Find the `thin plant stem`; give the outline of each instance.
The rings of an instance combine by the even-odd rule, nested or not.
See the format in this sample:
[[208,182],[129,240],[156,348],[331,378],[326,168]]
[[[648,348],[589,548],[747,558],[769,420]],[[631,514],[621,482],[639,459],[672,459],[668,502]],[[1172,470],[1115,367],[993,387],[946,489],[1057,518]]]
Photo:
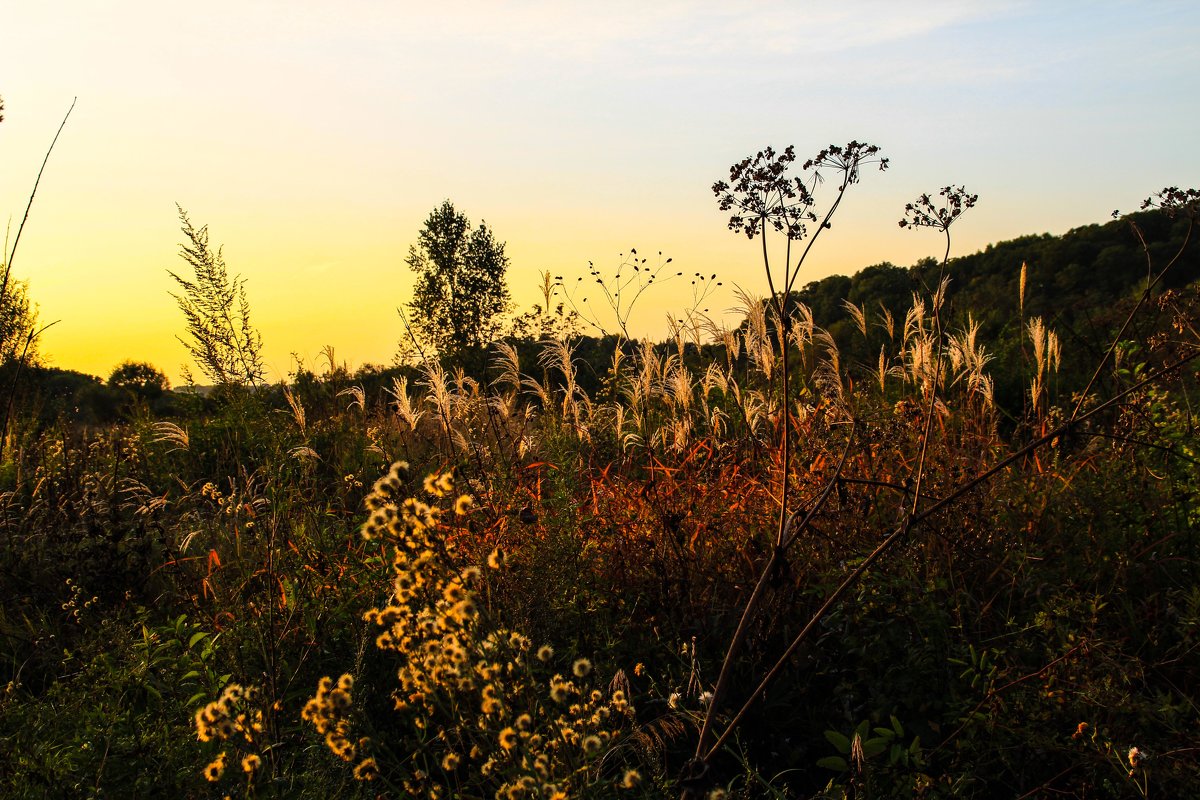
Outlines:
[[948,496],[909,517],[880,543],[826,599],[753,691],[721,735],[700,760],[707,763],[725,743],[757,699],[780,672],[798,647],[804,641],[850,587],[857,583],[870,567],[895,545],[902,540],[921,522],[952,504],[1009,466],[1050,442],[1069,432],[1072,428],[1108,409],[1126,397],[1199,357],[1199,350],[1158,371],[1080,416],[1071,419],[1018,450],[962,485]]
[[1141,231],[1136,225],[1131,226],[1138,237],[1147,260],[1148,274],[1148,283],[1137,303],[1130,312],[1093,373],[1086,387],[1080,394],[1071,415],[1072,419],[1077,416],[1102,371],[1138,312],[1149,298],[1151,292],[1182,255],[1189,242],[1194,224],[1190,217],[1184,240],[1179,249],[1165,267],[1151,279],[1152,271],[1152,263],[1148,245]]

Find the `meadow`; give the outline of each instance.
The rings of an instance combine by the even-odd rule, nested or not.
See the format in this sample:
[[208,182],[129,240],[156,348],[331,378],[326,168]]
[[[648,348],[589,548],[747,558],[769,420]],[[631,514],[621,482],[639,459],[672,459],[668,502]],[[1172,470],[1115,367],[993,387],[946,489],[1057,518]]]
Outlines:
[[[826,149],[805,167],[825,172],[824,206],[806,181],[786,181],[790,150],[747,158],[713,189],[736,232],[785,242],[784,265],[764,264],[768,297],[743,296],[743,324],[723,329],[693,309],[663,342],[577,335],[547,303],[529,314],[525,332],[458,359],[425,357],[389,370],[349,370],[330,351],[322,372],[301,369],[279,386],[231,378],[210,393],[120,391],[105,420],[76,417],[30,388],[14,390],[0,473],[0,794],[13,797],[872,798],[1194,796],[1200,787],[1200,603],[1195,396],[1200,289],[1163,278],[1197,263],[1190,235],[1200,195],[1167,188],[1119,226],[1143,264],[1123,290],[1096,299],[1110,315],[1070,338],[1034,308],[1062,301],[1027,283],[1027,265],[1007,263],[1006,315],[946,299],[971,276],[955,273],[950,230],[976,199],[953,185],[909,204],[902,223],[945,241],[945,257],[912,270],[904,308],[851,300],[815,313],[796,282],[809,247],[867,166],[885,166],[867,144]],[[1162,250],[1158,219],[1181,244]],[[597,275],[613,291],[625,277]]]

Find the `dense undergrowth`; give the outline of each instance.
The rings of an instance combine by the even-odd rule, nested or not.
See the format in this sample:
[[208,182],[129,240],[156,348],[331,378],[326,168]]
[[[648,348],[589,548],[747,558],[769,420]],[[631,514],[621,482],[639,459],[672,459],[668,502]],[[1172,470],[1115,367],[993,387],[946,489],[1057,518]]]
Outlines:
[[859,335],[882,343],[878,365],[843,361],[838,343],[801,305],[747,301],[745,326],[730,332],[696,321],[660,347],[625,342],[591,392],[582,387],[570,341],[544,339],[532,364],[513,345],[494,348],[486,371],[448,371],[433,361],[381,391],[346,385],[345,375],[309,376],[275,392],[234,386],[165,420],[144,409],[125,423],[91,427],[18,416],[6,443],[0,481],[0,792],[6,796],[511,797],[1189,797],[1200,787],[1200,607],[1197,452],[1193,413],[1199,296],[1194,284],[1153,297],[1156,314],[1136,339],[1118,335],[1092,383],[1065,390],[1052,379],[1060,362],[1083,357],[1017,304],[1028,355],[1021,403],[1000,413],[986,343],[971,326],[942,325],[939,289],[900,315],[860,311]]
[[[430,707],[437,724],[474,730],[504,755],[501,734],[528,712],[531,732],[557,722],[543,689],[584,657],[604,707],[619,687],[629,700],[593,759],[580,757],[562,785],[597,795],[661,796],[675,792],[740,610],[774,542],[778,407],[763,388],[771,356],[751,325],[749,366],[714,362],[706,376],[680,372],[677,358],[643,350],[617,379],[622,398],[610,403],[535,386],[510,363],[490,389],[431,369],[419,396],[397,386],[394,395],[308,415],[323,398],[294,397],[286,413],[249,394],[230,394],[214,414],[177,423],[142,422],[101,430],[50,429],[16,436],[4,494],[4,792],[11,795],[206,795],[205,766],[229,750],[218,793],[399,795],[419,771],[450,796],[489,796],[505,781],[538,771],[515,760],[488,776],[473,773],[465,739],[462,766],[435,773],[447,754],[413,731],[393,708],[397,669],[415,661],[376,647],[377,629],[361,615],[387,605],[395,576],[388,548],[360,536],[364,496],[395,459],[411,464],[390,495],[448,508],[428,534],[454,546],[436,557],[447,577],[478,567],[466,585],[478,606],[463,631],[474,665],[489,634],[523,637],[496,663],[519,665],[521,677],[504,701],[510,716],[482,715],[477,698],[455,697]],[[1109,412],[1014,464],[932,520],[866,575],[798,652],[711,765],[704,782],[744,795],[986,796],[1052,788],[1082,796],[1126,796],[1141,786],[1179,797],[1195,787],[1197,652],[1196,455],[1185,390],[1191,379],[1138,390]],[[812,391],[794,408],[793,492],[810,504],[831,480],[837,488],[769,582],[766,611],[750,633],[732,685],[746,688],[768,668],[822,598],[896,524],[921,440],[920,375],[889,373],[883,383],[830,386],[829,353],[810,347],[792,356]],[[938,498],[1054,423],[1054,404],[1008,438],[998,437],[994,410],[951,372],[930,444],[923,492]],[[371,739],[346,770],[299,716],[323,676],[354,675],[353,734]],[[237,745],[197,741],[192,718],[231,682],[253,687],[262,729]],[[423,477],[453,471],[455,488],[444,500],[427,493]],[[379,769],[375,782],[355,782],[353,769],[371,757]],[[1128,382],[1156,365],[1124,363]],[[461,515],[448,509],[461,493],[474,501]],[[1131,771],[1129,748],[1147,755]],[[487,569],[497,548],[504,567]],[[562,344],[547,349],[568,364]]]

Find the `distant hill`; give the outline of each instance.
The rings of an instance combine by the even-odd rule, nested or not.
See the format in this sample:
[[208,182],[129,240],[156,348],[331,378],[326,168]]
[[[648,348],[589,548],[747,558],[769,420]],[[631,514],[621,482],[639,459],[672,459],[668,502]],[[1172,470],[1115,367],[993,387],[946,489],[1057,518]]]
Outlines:
[[[1155,210],[1133,214],[1114,221],[1075,228],[1062,235],[1030,235],[993,244],[976,253],[950,259],[947,271],[950,281],[944,318],[949,328],[964,327],[969,317],[980,324],[980,340],[996,358],[990,368],[997,381],[997,394],[1002,403],[1020,394],[1022,321],[1038,315],[1059,334],[1063,349],[1062,386],[1070,386],[1083,373],[1089,373],[1133,303],[1146,287],[1147,257],[1131,228],[1133,222],[1143,231],[1156,272],[1162,269],[1185,242],[1187,220],[1171,220]],[[879,327],[865,343],[842,303],[844,297],[865,310],[868,320],[878,322],[880,307],[887,308],[901,325],[915,291],[928,298],[937,281],[939,263],[931,258],[907,268],[887,263],[870,266],[849,277],[837,275],[807,284],[795,296],[813,310],[816,323],[833,333],[846,358],[874,364],[885,336]],[[1200,232],[1193,234],[1185,252],[1155,291],[1185,285],[1200,278]],[[1019,284],[1022,264],[1028,265],[1022,318]],[[1141,326],[1152,323],[1156,308],[1146,308]]]

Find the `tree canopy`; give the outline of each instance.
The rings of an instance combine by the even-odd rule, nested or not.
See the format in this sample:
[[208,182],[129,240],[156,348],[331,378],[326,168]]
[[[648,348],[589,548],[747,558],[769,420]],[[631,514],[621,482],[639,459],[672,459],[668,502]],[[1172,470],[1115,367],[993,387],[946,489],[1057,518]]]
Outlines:
[[405,263],[418,274],[413,300],[409,305],[413,327],[419,338],[445,356],[456,356],[467,350],[483,347],[495,338],[499,330],[499,317],[509,308],[509,293],[504,280],[508,265],[504,243],[497,240],[484,221],[474,228],[468,217],[447,200],[431,212],[418,236],[418,242],[411,247]]

